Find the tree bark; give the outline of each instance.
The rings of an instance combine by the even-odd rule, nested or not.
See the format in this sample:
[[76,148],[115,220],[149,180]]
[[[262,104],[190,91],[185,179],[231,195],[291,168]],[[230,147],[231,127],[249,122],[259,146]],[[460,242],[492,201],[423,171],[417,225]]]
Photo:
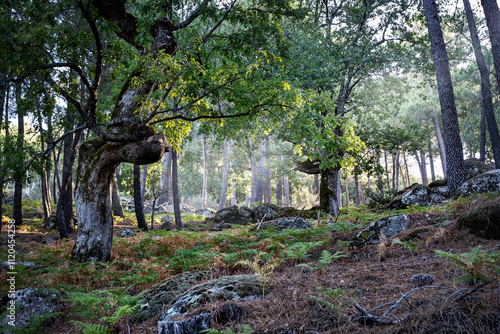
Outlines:
[[479,160],[483,162],[485,162],[486,158],[486,119],[483,104],[481,104],[481,109],[480,130],[480,140],[479,151],[480,155]]
[[288,207],[291,205],[290,196],[290,185],[287,177],[284,177],[283,180],[283,184],[284,192],[283,190],[284,200],[284,204],[287,208]]
[[[143,184],[141,180],[141,168],[139,164],[134,164],[133,171],[133,179],[134,195],[134,199],[135,213],[138,225],[138,229],[139,228],[143,230],[147,232],[148,228],[144,213],[144,209]],[[144,174],[142,172],[142,177]]]
[[409,173],[408,165],[405,152],[403,152],[404,165],[405,165],[406,171],[407,183],[409,187],[411,184]]
[[355,202],[355,206],[358,207],[359,207],[361,201],[360,201],[359,182],[359,174],[357,166],[354,169],[354,188]]
[[122,162],[127,162],[137,164],[148,164],[160,160],[164,153],[166,146],[166,140],[164,134],[156,134],[151,130],[149,130],[150,135],[139,141],[122,143],[114,143],[99,139],[88,140],[80,146],[79,153],[75,199],[78,222],[78,234],[72,255],[73,259],[79,262],[94,261],[109,261],[111,252],[113,225],[111,199],[111,187],[117,166]]
[[[431,176],[431,180],[434,181],[435,181],[435,173],[433,157],[432,146],[431,138],[430,133],[429,133],[427,137],[428,150],[430,166]],[[426,126],[429,127],[429,122],[427,118],[426,121]]]
[[259,160],[256,178],[255,197],[254,204],[261,204],[263,200],[265,179],[266,177],[266,141],[265,139],[260,142],[259,148]]
[[338,191],[339,169],[335,168],[329,168],[321,170],[320,197],[320,208],[323,212],[334,215],[335,217],[338,216],[340,207],[339,202]]
[[172,150],[172,177],[173,199],[174,213],[175,223],[176,229],[181,230],[183,229],[183,225],[181,217],[180,204],[179,196],[178,181],[178,173],[177,152],[174,150]]
[[[59,230],[60,238],[68,238],[70,233],[74,232],[75,225],[73,215],[73,189],[72,182],[73,166],[75,161],[77,150],[81,136],[81,130],[72,135],[67,135],[63,141],[63,165],[61,182],[61,186],[57,203],[56,218],[57,216],[57,225]],[[74,115],[68,109],[66,122],[68,122],[67,131],[72,130],[74,126],[72,123]]]
[[140,195],[144,206],[145,200],[146,188],[148,171],[148,167],[147,165],[143,165],[142,168],[142,175],[140,179],[141,180],[140,189],[141,190]]
[[446,151],[444,141],[441,130],[439,119],[434,114],[433,118],[435,127],[436,135],[438,141],[438,145],[440,150],[440,154],[442,165],[444,175],[445,179],[447,177],[446,170],[447,170],[446,165]]
[[[481,88],[482,106],[486,117],[491,144],[493,154],[495,162],[495,168],[500,169],[500,137],[494,111],[489,74],[489,70],[483,55],[480,41],[469,0],[463,0],[465,10],[469,28],[475,56],[481,79]],[[500,22],[496,22],[495,28],[497,29],[496,33],[500,35]],[[495,17],[498,21],[500,18],[500,13]],[[500,45],[498,45],[498,54],[500,57]],[[500,70],[500,67],[496,68],[497,76]],[[498,39],[498,43],[500,43],[500,36],[496,36]],[[498,14],[498,4],[495,8]],[[490,30],[490,25],[487,26]]]
[[220,210],[224,208],[226,203],[228,188],[228,184],[229,180],[228,171],[230,148],[231,143],[228,139],[224,139],[223,158],[222,173],[221,192],[218,206],[218,210]]
[[435,0],[423,0],[424,8],[434,61],[442,117],[444,132],[443,136],[445,144],[447,164],[447,175],[449,191],[452,193],[466,180],[463,156],[463,150],[458,123],[458,119],[447,53],[438,15],[437,6]]
[[206,203],[207,199],[206,200],[207,194],[207,142],[206,135],[203,135],[202,141],[203,169],[202,194],[201,192],[201,208],[203,211],[206,207]]
[[397,192],[399,191],[399,178],[400,162],[399,164],[400,158],[400,151],[398,151],[395,157],[394,166],[395,166],[394,171],[394,181],[395,179],[394,191]]
[[[8,96],[7,92],[8,86],[6,82],[6,76],[4,73],[0,73],[0,130],[2,129],[3,125],[4,107],[6,107]],[[2,223],[3,213],[3,197],[4,175],[5,177],[4,171],[0,168],[0,234],[1,234],[3,222]],[[0,138],[0,166],[3,162],[1,135]],[[6,125],[9,117],[6,117]]]
[[380,198],[383,198],[384,196],[384,184],[381,170],[382,168],[380,162],[380,154],[379,150],[376,151],[377,169],[377,187],[379,194]]
[[[51,200],[50,195],[50,187],[49,183],[50,175],[49,167],[50,167],[49,161],[44,159],[42,162],[42,169],[40,177],[41,190],[42,206],[43,211],[44,215],[44,223],[51,216],[52,210],[50,204]],[[41,135],[40,140],[41,153],[45,151],[45,136]],[[38,120],[38,124],[41,132],[43,132],[42,122],[42,118],[39,114]],[[41,112],[40,107],[39,98],[36,101],[36,107],[39,113]],[[48,122],[48,132],[50,138],[51,128],[51,123],[49,118]]]
[[346,175],[345,181],[345,185],[346,201],[346,205],[344,206],[350,206],[349,190],[348,183],[348,179]]
[[481,0],[481,5],[482,5],[488,29],[493,57],[494,64],[497,83],[500,90],[500,13],[497,1],[495,0]]
[[172,203],[172,185],[171,187],[172,181],[172,153],[170,148],[164,155],[164,171],[162,181],[161,192],[162,194],[159,199],[159,203],[161,204],[165,203],[170,204]]
[[112,202],[113,210],[113,215],[123,218],[125,217],[124,215],[121,198],[119,193],[119,189],[118,178],[120,176],[121,172],[121,164],[117,167],[116,171],[113,184]]
[[20,167],[19,170],[14,173],[15,178],[14,189],[13,216],[14,221],[15,219],[15,226],[17,227],[21,226],[22,222],[22,202],[23,180],[25,176],[21,174],[23,162],[22,152],[24,151],[24,112],[22,106],[22,91],[21,93],[22,86],[21,82],[16,84],[16,103],[18,122],[18,136],[16,146],[17,151],[20,155],[18,158],[18,162]]

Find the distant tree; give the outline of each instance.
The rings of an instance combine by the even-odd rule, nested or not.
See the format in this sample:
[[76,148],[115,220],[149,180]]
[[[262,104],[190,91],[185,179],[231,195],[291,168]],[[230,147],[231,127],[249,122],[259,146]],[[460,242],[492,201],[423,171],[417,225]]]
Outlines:
[[134,176],[133,180],[134,180],[133,184],[134,190],[134,204],[136,217],[139,228],[147,231],[148,228],[144,213],[144,203],[142,195],[141,169],[140,165],[134,164],[133,174]]

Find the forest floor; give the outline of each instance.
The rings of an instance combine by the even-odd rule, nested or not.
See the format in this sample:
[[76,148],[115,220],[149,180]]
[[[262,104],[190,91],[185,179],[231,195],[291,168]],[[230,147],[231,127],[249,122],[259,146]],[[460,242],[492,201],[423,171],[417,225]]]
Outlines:
[[[71,296],[61,299],[57,315],[48,325],[29,327],[19,333],[78,333],[78,322],[99,324],[110,333],[157,333],[157,316],[144,323],[133,323],[127,315],[110,325],[103,321],[103,316],[114,316],[119,306],[129,302],[140,292],[167,278],[185,271],[208,270],[210,278],[254,273],[240,260],[261,261],[260,265],[274,261],[279,262],[268,276],[264,299],[242,304],[245,316],[240,321],[223,324],[213,322],[214,333],[403,333],[500,333],[500,241],[481,239],[457,228],[457,218],[474,207],[490,202],[500,202],[500,198],[492,195],[477,195],[430,207],[411,207],[405,210],[385,211],[365,207],[344,209],[336,221],[327,216],[311,222],[315,225],[312,229],[292,231],[250,231],[249,225],[218,232],[210,232],[210,224],[191,216],[183,231],[168,231],[156,229],[148,232],[139,232],[132,214],[116,221],[111,262],[103,264],[71,262],[70,256],[76,234],[68,240],[59,240],[46,244],[40,242],[47,237],[58,239],[58,232],[43,229],[36,202],[26,202],[25,224],[16,232],[16,249],[20,261],[32,261],[43,267],[36,269],[19,269],[15,288],[40,287],[69,292]],[[353,247],[349,241],[360,228],[379,218],[405,212],[410,218],[410,227],[392,238],[360,248]],[[429,286],[419,286],[410,280],[416,274],[431,274],[435,281]],[[0,270],[0,297],[5,297],[8,288],[6,271]],[[218,301],[203,306],[206,311],[220,309],[225,303]],[[121,238],[121,230],[131,228],[137,235],[131,238]],[[78,299],[76,293],[91,295],[98,299],[86,302]],[[344,256],[327,259],[324,251]],[[7,261],[6,252],[2,251],[0,262]],[[449,256],[438,255],[435,250],[446,252]],[[6,309],[1,305],[0,314]],[[2,239],[7,235],[3,230]]]

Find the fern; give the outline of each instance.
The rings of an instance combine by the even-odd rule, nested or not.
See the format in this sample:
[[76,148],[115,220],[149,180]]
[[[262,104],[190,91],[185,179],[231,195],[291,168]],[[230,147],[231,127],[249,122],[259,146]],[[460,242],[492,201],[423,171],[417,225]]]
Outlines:
[[101,320],[106,322],[112,325],[116,324],[124,315],[133,313],[139,306],[139,304],[137,304],[132,306],[130,305],[123,305],[117,308],[111,317],[107,317],[107,316],[101,318]]
[[345,255],[343,251],[338,251],[333,254],[326,250],[323,250],[321,254],[320,258],[317,263],[317,266],[311,267],[310,265],[302,263],[297,265],[297,267],[305,267],[313,271],[321,270],[335,261],[343,257],[347,257],[347,255]]
[[262,279],[263,298],[265,294],[265,288],[267,284],[267,279],[274,271],[283,261],[279,259],[273,259],[269,261],[261,263],[261,257],[268,254],[264,252],[259,252],[256,256],[253,261],[247,260],[238,261],[237,265],[238,264],[248,267],[258,275]]
[[412,253],[414,253],[417,251],[419,244],[418,242],[406,241],[404,242],[397,239],[395,239],[392,241],[392,245],[402,245],[404,248]]
[[291,259],[296,259],[300,262],[311,255],[306,253],[312,249],[312,248],[323,245],[323,241],[318,241],[316,242],[299,242],[295,243],[288,248],[286,252],[288,257]]
[[315,300],[326,306],[336,315],[339,313],[340,309],[354,299],[345,299],[346,297],[354,292],[354,290],[346,290],[338,288],[332,289],[327,290],[321,287],[318,287],[317,290],[321,291],[324,296],[331,300],[324,300],[318,297],[311,295],[310,297]]
[[500,251],[490,252],[484,252],[481,246],[477,246],[469,252],[458,254],[452,254],[442,251],[436,250],[435,252],[441,257],[450,259],[448,262],[467,274],[457,279],[468,283],[480,282],[487,283],[500,277]]
[[83,334],[107,334],[111,333],[111,329],[107,327],[99,324],[90,323],[86,323],[78,321],[72,321]]
[[201,331],[201,333],[210,334],[253,334],[254,332],[251,327],[250,325],[246,324],[241,327],[241,331],[236,332],[229,328],[222,331],[215,329],[211,328],[206,330]]

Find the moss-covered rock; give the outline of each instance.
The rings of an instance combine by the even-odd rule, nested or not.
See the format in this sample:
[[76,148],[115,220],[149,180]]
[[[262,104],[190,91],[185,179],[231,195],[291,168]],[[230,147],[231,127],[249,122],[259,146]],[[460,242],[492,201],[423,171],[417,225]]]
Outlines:
[[471,233],[485,239],[495,239],[500,240],[500,203],[495,203],[475,209],[474,209],[463,215],[458,220],[458,225],[459,229],[470,229]]
[[242,224],[255,223],[257,220],[257,216],[255,212],[249,208],[244,206],[240,207],[236,205],[230,207],[219,210],[214,216],[215,223],[220,224],[230,224],[228,225],[237,224]]
[[279,211],[279,209],[276,205],[270,204],[262,204],[258,206],[254,209],[254,210],[257,215],[257,217],[259,221],[263,220],[266,221],[275,219],[278,211]]
[[462,184],[457,190],[455,195],[463,197],[468,196],[474,193],[493,193],[500,192],[500,169],[495,169],[482,174],[478,175],[467,181]]
[[301,210],[291,207],[286,207],[279,209],[279,210],[276,215],[275,219],[293,217],[299,217],[307,219],[313,218],[313,219],[317,218],[319,209]]
[[256,299],[262,296],[262,290],[261,283],[258,277],[254,275],[240,275],[238,276],[228,276],[220,278],[194,286],[176,299],[173,303],[161,316],[158,321],[170,321],[187,313],[201,307],[207,303],[218,300],[225,301],[248,301]]
[[476,158],[469,158],[465,160],[464,159],[464,163],[466,175],[466,180],[468,180],[476,176],[492,170],[494,168],[486,164],[480,160]]
[[287,218],[282,218],[269,221],[265,221],[255,225],[251,230],[255,230],[259,229],[260,230],[269,228],[274,227],[276,231],[281,231],[285,229],[305,229],[310,228],[313,226],[302,218],[298,217],[289,217]]
[[164,306],[170,304],[180,295],[184,293],[200,281],[206,278],[207,272],[186,272],[169,278],[147,290],[142,292],[140,296],[140,301],[143,306],[133,315],[133,321],[143,322],[155,316],[160,313]]
[[377,243],[379,239],[382,232],[385,236],[385,237],[389,238],[407,229],[410,221],[407,215],[400,214],[396,215],[385,217],[373,222],[369,225],[357,233],[353,239],[355,246],[362,247],[371,243]]
[[404,209],[409,206],[412,205],[424,206],[431,205],[442,202],[446,197],[441,191],[437,191],[426,186],[419,184],[414,184],[409,187],[404,189],[404,191],[400,192],[388,205],[388,209],[394,210],[395,209]]

